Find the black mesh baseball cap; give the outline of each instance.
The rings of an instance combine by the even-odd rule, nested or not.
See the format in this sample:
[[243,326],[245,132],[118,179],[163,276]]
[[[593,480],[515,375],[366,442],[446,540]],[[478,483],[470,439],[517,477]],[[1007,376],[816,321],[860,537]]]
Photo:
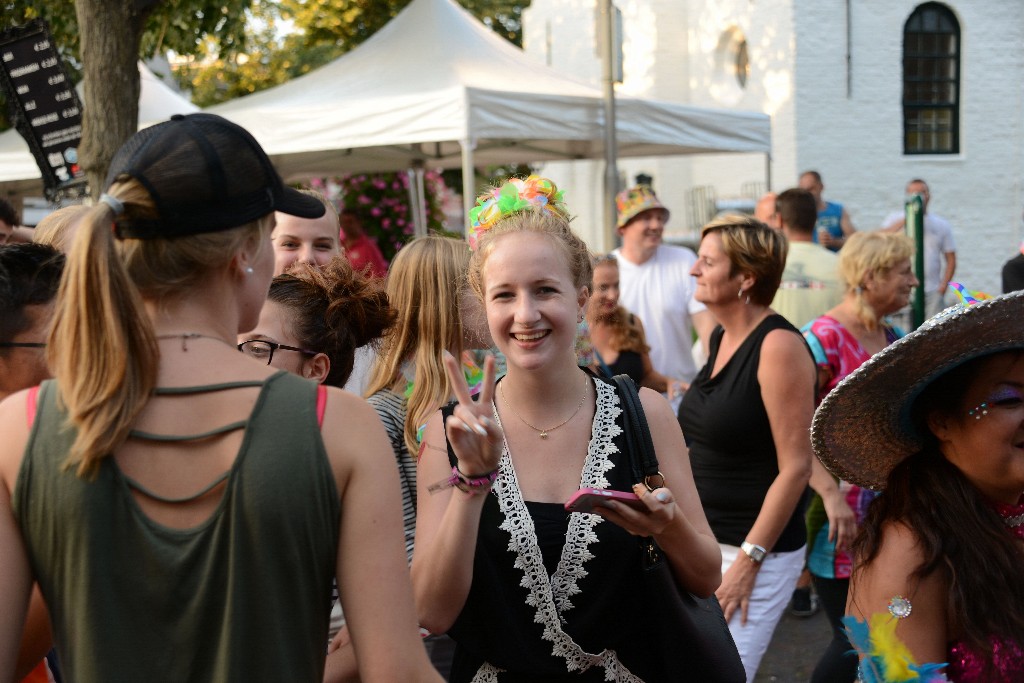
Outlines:
[[325,214],[325,208],[319,200],[286,186],[257,141],[242,127],[222,117],[207,112],[174,116],[169,120],[141,130],[124,143],[113,158],[106,181],[107,188],[116,180],[131,177],[147,188],[155,205],[158,218],[147,220],[122,216],[115,221],[117,236],[136,238],[169,238],[220,231],[240,226],[276,211],[304,218],[318,218]]

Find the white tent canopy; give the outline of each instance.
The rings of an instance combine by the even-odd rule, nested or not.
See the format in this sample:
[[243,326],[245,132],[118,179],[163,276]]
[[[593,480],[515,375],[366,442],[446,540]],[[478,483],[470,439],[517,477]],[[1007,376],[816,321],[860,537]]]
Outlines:
[[[16,130],[12,129],[0,134],[0,183],[6,189],[16,191],[38,191],[41,186],[41,174],[25,140]],[[139,129],[143,128],[167,119],[172,115],[178,113],[187,114],[200,109],[170,88],[147,68],[143,63],[138,63],[141,85],[139,107]],[[79,83],[79,95],[82,87]]]
[[[250,130],[271,156],[282,175],[289,179],[351,171],[401,170],[419,163],[443,167],[500,164],[603,157],[603,100],[599,89],[555,72],[495,34],[452,0],[416,0],[360,47],[319,69],[276,87],[210,108]],[[619,97],[616,129],[620,156],[729,152],[770,152],[770,122],[767,115],[696,107]]]

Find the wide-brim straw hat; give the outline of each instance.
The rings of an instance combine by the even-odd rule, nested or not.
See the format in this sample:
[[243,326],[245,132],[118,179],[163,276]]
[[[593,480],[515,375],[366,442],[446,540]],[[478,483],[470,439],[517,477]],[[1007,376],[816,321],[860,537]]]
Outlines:
[[845,378],[827,395],[816,411],[810,432],[814,451],[826,468],[841,479],[869,489],[882,490],[889,474],[900,461],[921,449],[924,438],[912,422],[911,412],[914,401],[929,384],[948,371],[975,358],[1007,350],[1024,349],[1024,290],[967,305],[961,304],[946,309],[924,323],[921,327],[882,350]]

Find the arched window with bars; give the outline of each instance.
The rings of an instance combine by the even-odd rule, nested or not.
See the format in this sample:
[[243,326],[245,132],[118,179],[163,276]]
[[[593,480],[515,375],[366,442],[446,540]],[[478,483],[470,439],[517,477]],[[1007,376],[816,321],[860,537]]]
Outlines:
[[905,23],[903,35],[903,122],[905,154],[955,154],[960,152],[959,117],[960,70],[960,25],[951,9],[941,3],[929,2],[918,6]]

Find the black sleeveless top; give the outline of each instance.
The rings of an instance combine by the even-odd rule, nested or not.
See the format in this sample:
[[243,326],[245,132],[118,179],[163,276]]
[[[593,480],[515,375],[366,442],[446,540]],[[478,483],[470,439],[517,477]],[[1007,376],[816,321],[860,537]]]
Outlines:
[[635,351],[622,350],[619,354],[614,363],[607,363],[608,367],[612,372],[612,376],[623,374],[628,375],[639,387],[643,377],[643,363],[641,354]]
[[[760,512],[767,491],[779,473],[776,449],[757,377],[762,342],[768,333],[781,328],[799,336],[800,332],[779,314],[768,316],[751,332],[716,376],[710,378],[724,331],[721,325],[715,329],[710,340],[708,361],[693,381],[680,406],[678,416],[688,446],[695,483],[708,521],[719,543],[739,546],[745,539]],[[806,541],[802,501],[794,511],[774,546],[769,550],[781,552],[798,550]]]
[[[474,680],[475,675],[502,683],[602,682],[607,680],[680,681],[685,672],[660,670],[660,664],[651,661],[649,643],[654,642],[650,622],[636,605],[643,603],[640,547],[637,539],[619,527],[594,515],[565,512],[563,505],[523,501],[506,447],[500,461],[498,478],[484,505],[475,546],[464,549],[474,553],[473,577],[466,603],[448,634],[458,643],[449,680],[458,683]],[[630,491],[632,477],[621,430],[622,418],[614,384],[595,377],[598,400],[586,461],[581,476],[581,485]],[[454,410],[451,404],[442,409],[446,417]],[[455,465],[455,456],[449,444],[449,461]],[[570,662],[578,669],[570,674]]]

